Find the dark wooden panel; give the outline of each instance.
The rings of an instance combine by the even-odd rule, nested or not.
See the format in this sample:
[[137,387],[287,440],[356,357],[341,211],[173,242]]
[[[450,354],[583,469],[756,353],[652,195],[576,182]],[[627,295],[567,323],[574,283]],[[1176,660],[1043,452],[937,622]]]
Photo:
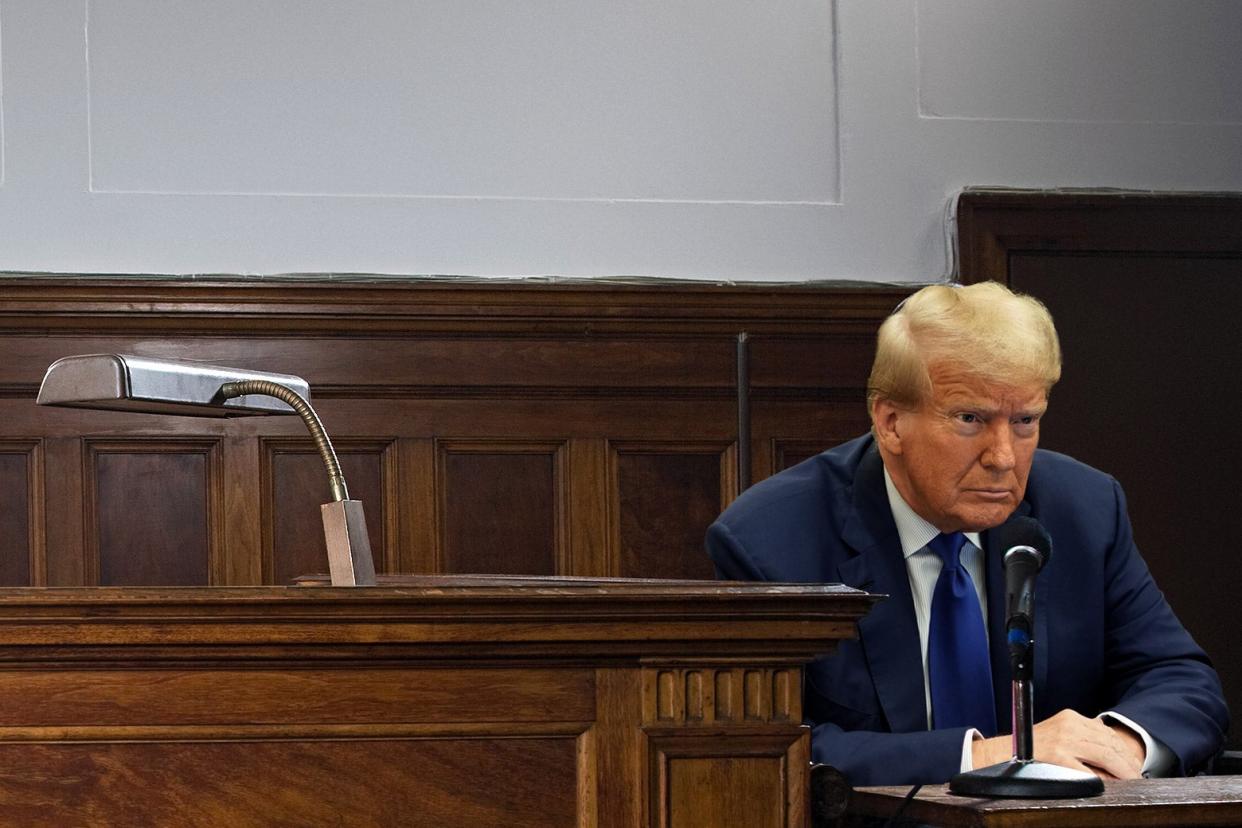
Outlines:
[[38,521],[32,521],[33,489],[31,476],[32,448],[28,445],[0,443],[0,492],[4,493],[0,501],[0,586],[26,586],[32,584],[31,560],[33,555],[32,530]]
[[[265,488],[268,492],[265,529],[267,553],[264,569],[265,583],[285,584],[302,575],[327,572],[327,556],[320,506],[331,500],[326,469],[321,456],[309,440],[263,440]],[[338,439],[333,443],[352,498],[363,502],[367,526],[377,571],[391,571],[388,539],[393,535],[388,527],[391,443]]]
[[964,283],[989,279],[1008,280],[1010,255],[1021,251],[1048,253],[1079,252],[1087,255],[1126,252],[1161,255],[1188,253],[1195,255],[1236,257],[1242,249],[1242,197],[1237,194],[1195,194],[1139,192],[1065,192],[994,190],[966,190],[957,201],[959,268]]
[[88,477],[88,518],[94,530],[89,535],[96,554],[87,557],[97,566],[95,583],[106,586],[167,585],[184,586],[208,586],[218,523],[217,460],[218,445],[213,442],[168,442],[150,441],[87,441],[87,463],[92,472]]
[[[809,766],[798,761],[802,750],[809,745],[809,731],[787,728],[781,731],[757,729],[743,747],[726,757],[716,750],[709,735],[693,732],[651,731],[651,781],[656,807],[651,824],[665,828],[797,828],[806,824],[806,789]],[[763,792],[783,787],[799,792],[775,808],[770,801],[763,803]],[[719,791],[709,802],[702,801],[700,792],[708,788]]]
[[[782,763],[779,759],[746,757],[725,759],[707,758],[677,758],[667,762],[669,810],[671,818],[659,824],[673,828],[700,828],[705,825],[720,828],[780,828],[787,824],[785,814],[763,806],[757,791],[776,789],[781,783],[783,775]],[[709,785],[719,786],[725,796],[709,803],[699,802],[696,808],[687,807],[698,799],[696,792]]]
[[[855,396],[861,390],[865,396],[866,383],[875,349],[874,331],[869,330],[859,335],[820,336],[812,337],[757,335],[750,338],[751,372],[752,393],[760,396],[812,392],[826,395],[835,391]],[[893,306],[900,300],[895,298]]]
[[1158,583],[1183,623],[1216,661],[1231,709],[1242,710],[1242,664],[1230,622],[1242,584],[1231,539],[1238,493],[1242,488],[1242,431],[1226,424],[1242,406],[1242,385],[1232,379],[1242,362],[1242,335],[1237,326],[1237,310],[1242,307],[1242,259],[1114,256],[1035,256],[1020,253],[1011,259],[1011,280],[1015,288],[1036,295],[1048,305],[1061,333],[1065,364],[1063,379],[1054,390],[1040,440],[1043,446],[1069,454],[1116,476],[1125,489],[1136,540]]
[[752,420],[752,462],[756,481],[789,467],[809,457],[866,433],[870,426],[864,393],[860,388],[855,397],[835,401],[825,400],[768,400],[755,405]]
[[[646,337],[565,334],[558,338],[500,336],[482,330],[472,336],[449,335],[343,336],[326,341],[292,334],[282,337],[198,339],[181,334],[157,340],[144,339],[141,344],[142,355],[203,360],[224,365],[297,374],[311,379],[315,393],[338,395],[360,387],[377,396],[461,395],[505,391],[520,396],[537,389],[557,394],[614,389],[650,389],[649,393],[684,394],[687,389],[726,388],[733,378],[733,344],[727,335],[702,333],[693,337],[650,336]],[[12,364],[0,370],[0,381],[10,377],[37,383],[46,367],[46,355],[114,351],[133,341],[131,337],[61,337],[15,343]],[[305,358],[307,351],[317,354],[309,372]]]
[[428,825],[469,827],[511,825],[560,827],[577,824],[576,740],[569,738],[513,738],[482,741],[473,739],[320,741],[147,742],[110,744],[0,745],[0,805],[10,823],[32,826],[86,825],[90,824],[240,826]]
[[776,472],[789,468],[818,454],[830,446],[822,446],[817,442],[798,440],[773,440],[772,445],[773,464]]
[[721,511],[722,503],[736,491],[735,455],[733,447],[720,445],[613,443],[614,548],[620,577],[711,578],[715,574],[702,546],[707,527]]
[[[967,192],[958,203],[963,275],[969,282],[992,276],[1045,301],[1056,321],[1064,352],[1064,376],[1053,392],[1041,435],[1042,446],[1066,452],[1116,476],[1126,490],[1137,544],[1178,616],[1217,664],[1231,710],[1242,710],[1242,656],[1233,641],[1229,624],[1242,583],[1230,543],[1235,494],[1242,484],[1236,458],[1242,456],[1242,436],[1226,422],[1242,401],[1242,389],[1232,378],[1242,360],[1242,338],[1235,318],[1242,301],[1242,197],[1235,195]],[[1236,723],[1229,738],[1230,747],[1242,747]]]
[[330,399],[316,405],[331,435],[377,433],[386,427],[405,437],[479,441],[496,440],[503,441],[566,442],[566,434],[589,439],[638,439],[671,440],[685,439],[687,433],[702,440],[732,439],[736,433],[736,409],[732,398],[669,399],[621,395],[612,398],[566,399],[555,397],[537,397],[529,399],[450,399],[412,400]]
[[[419,723],[515,722],[585,722],[594,719],[594,675],[589,669],[478,668],[467,671],[358,668],[350,670],[218,669],[212,672],[192,671],[78,669],[43,672],[23,670],[0,671],[0,691],[7,702],[0,709],[0,729],[28,726],[33,722],[60,728],[103,728],[128,724],[147,726],[191,725],[195,726],[264,725],[293,721],[308,725],[341,725]],[[478,705],[479,699],[503,699],[503,710]],[[94,687],[92,698],[83,698],[80,687]],[[279,708],[272,707],[272,699],[282,700]]]
[[549,575],[564,571],[566,545],[564,444],[445,441],[438,443],[442,571],[456,573],[537,574]]

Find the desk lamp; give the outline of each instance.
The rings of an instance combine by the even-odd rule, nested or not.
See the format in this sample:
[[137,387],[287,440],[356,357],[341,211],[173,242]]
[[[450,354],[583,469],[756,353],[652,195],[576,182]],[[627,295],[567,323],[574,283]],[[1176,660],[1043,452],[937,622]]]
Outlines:
[[332,586],[375,585],[374,565],[361,501],[350,500],[338,459],[318,417],[309,404],[309,383],[296,376],[221,367],[190,360],[160,359],[116,354],[92,354],[60,358],[47,369],[36,402],[42,405],[194,416],[222,417],[299,414],[308,429],[326,467],[333,501],[321,506]]

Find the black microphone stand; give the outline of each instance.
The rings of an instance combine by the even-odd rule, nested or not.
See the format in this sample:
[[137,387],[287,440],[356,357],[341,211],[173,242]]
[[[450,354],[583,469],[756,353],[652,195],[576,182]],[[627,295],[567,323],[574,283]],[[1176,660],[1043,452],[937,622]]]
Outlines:
[[1008,634],[1011,661],[1013,758],[1008,761],[953,776],[948,789],[954,794],[979,797],[1048,799],[1090,797],[1103,793],[1103,782],[1093,774],[1033,760],[1033,670],[1034,644],[1030,632],[1031,620],[1029,614],[1010,619]]

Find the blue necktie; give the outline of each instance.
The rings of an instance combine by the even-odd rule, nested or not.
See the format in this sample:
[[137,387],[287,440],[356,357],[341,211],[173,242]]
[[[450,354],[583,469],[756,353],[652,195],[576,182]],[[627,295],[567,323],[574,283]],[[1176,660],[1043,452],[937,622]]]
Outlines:
[[960,563],[960,552],[966,541],[963,533],[939,534],[927,545],[942,561],[943,567],[934,589],[929,622],[928,662],[933,728],[976,727],[986,736],[996,735],[996,720],[987,640],[978,597],[969,574]]

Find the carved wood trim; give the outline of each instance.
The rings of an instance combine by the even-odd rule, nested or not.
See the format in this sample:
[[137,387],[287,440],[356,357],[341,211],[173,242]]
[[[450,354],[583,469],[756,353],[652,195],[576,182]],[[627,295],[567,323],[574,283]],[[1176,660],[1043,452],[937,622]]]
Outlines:
[[[283,739],[316,740],[428,739],[475,738],[494,736],[537,738],[578,738],[588,733],[593,724],[588,721],[495,721],[421,722],[401,722],[340,724],[286,723],[273,724],[147,725],[112,725],[0,727],[0,743],[95,742],[157,743],[268,741]],[[77,680],[77,676],[66,676],[66,681]]]
[[801,723],[801,672],[796,669],[759,665],[750,668],[676,667],[646,668],[643,673],[644,699],[644,721],[646,725],[666,727],[681,726],[711,726],[717,723]]
[[599,334],[684,335],[689,324],[697,331],[720,333],[729,347],[738,332],[869,334],[909,289],[860,283],[728,285],[703,282],[624,284],[590,280],[551,283],[458,279],[354,278],[270,280],[100,277],[96,276],[7,273],[0,303],[0,333],[147,333],[156,330],[198,335],[214,333],[263,336],[314,335],[423,335],[457,331],[479,335],[589,336]]

